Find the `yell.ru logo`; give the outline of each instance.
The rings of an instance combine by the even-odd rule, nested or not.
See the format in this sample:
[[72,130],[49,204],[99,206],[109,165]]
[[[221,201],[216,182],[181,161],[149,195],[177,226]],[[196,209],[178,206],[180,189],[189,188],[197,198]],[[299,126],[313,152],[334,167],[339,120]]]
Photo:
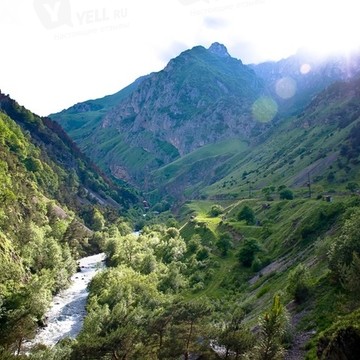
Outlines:
[[34,8],[41,22],[45,28],[50,29],[54,29],[59,27],[63,25],[67,25],[72,26],[72,18],[70,0],[34,0]]

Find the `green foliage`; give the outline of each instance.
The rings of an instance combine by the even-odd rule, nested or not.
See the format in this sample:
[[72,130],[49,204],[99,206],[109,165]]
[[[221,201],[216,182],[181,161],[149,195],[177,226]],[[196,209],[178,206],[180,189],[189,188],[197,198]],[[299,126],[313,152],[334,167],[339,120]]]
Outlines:
[[255,258],[255,256],[261,249],[259,244],[257,240],[252,238],[245,238],[237,256],[241,264],[246,267],[251,267],[252,264]]
[[[26,110],[7,97],[0,94],[0,285],[0,348],[6,348],[11,355],[18,352],[23,342],[33,336],[49,305],[53,294],[68,286],[70,277],[76,270],[76,258],[98,249],[96,242],[101,240],[100,234],[94,235],[82,222],[81,215],[86,213],[85,208],[90,202],[86,197],[85,187],[90,190],[95,181],[104,192],[111,187],[92,167],[62,130],[48,119],[41,119]],[[94,209],[92,221],[98,231],[106,226],[104,214],[110,218],[111,211],[99,205]],[[39,358],[51,358],[49,353],[44,352]],[[79,210],[77,218],[72,210]],[[90,181],[88,175],[94,178]]]
[[33,172],[35,172],[43,170],[43,166],[40,160],[32,157],[27,157],[24,162],[27,170]]
[[357,269],[357,260],[360,254],[359,230],[360,216],[360,209],[356,208],[353,212],[347,220],[346,220],[339,237],[331,244],[328,255],[329,261],[329,268],[338,281],[347,281],[346,279],[350,276],[352,279],[351,273]]
[[229,251],[232,247],[233,245],[231,236],[227,233],[225,233],[220,235],[216,245],[220,251],[222,256],[227,256]]
[[359,189],[359,184],[356,182],[349,182],[348,184],[347,182],[346,189],[352,192],[354,192]]
[[329,359],[353,359],[359,353],[360,349],[359,345],[360,343],[360,311],[359,309],[335,322],[325,331],[319,335],[317,343],[317,358],[322,360]]
[[224,211],[223,207],[221,205],[217,205],[217,204],[212,206],[210,212],[210,216],[215,217],[216,217],[223,213]]
[[340,203],[324,204],[316,210],[312,211],[311,210],[304,220],[302,226],[298,228],[297,232],[301,237],[303,239],[308,241],[313,239],[317,236],[322,232],[327,229],[333,225],[335,220],[343,213],[345,209],[345,205],[343,203],[339,202]]
[[266,200],[269,201],[273,200],[272,195],[275,190],[275,186],[269,186],[267,187],[266,187],[262,189],[262,193],[264,194]]
[[32,350],[31,354],[26,357],[30,360],[70,360],[72,352],[72,343],[70,339],[66,339],[61,341],[51,348],[47,348],[40,346]]
[[238,307],[230,308],[231,312],[223,314],[223,319],[220,323],[221,327],[216,333],[217,337],[216,339],[217,345],[225,348],[225,358],[234,358],[236,359],[243,355],[254,345],[255,339],[249,328],[247,328],[243,323],[245,315],[244,311]]
[[310,274],[308,270],[304,264],[299,264],[292,270],[289,273],[287,281],[288,285],[287,286],[287,290],[293,299],[294,298],[297,303],[300,303],[307,299],[310,293],[312,284]]
[[[106,203],[108,197],[113,197],[121,206],[126,207],[137,201],[136,196],[127,189],[116,186],[102,176],[98,168],[87,159],[80,151],[75,144],[58,124],[48,118],[40,118],[19,105],[7,96],[0,94],[0,127],[3,131],[0,140],[0,145],[5,146],[18,158],[25,169],[35,175],[35,179],[47,196],[68,204],[74,209],[79,210],[83,204],[73,193],[86,194],[93,198],[100,196]],[[68,192],[69,188],[73,188],[73,192]],[[89,190],[95,194],[91,194]]]
[[281,304],[279,295],[275,295],[273,301],[272,307],[259,318],[259,336],[257,340],[257,344],[252,352],[250,358],[258,360],[274,360],[283,358],[284,349],[282,345],[282,341],[288,324],[288,315],[284,306]]
[[289,189],[284,189],[279,192],[280,199],[285,200],[292,200],[294,197],[293,192]]
[[247,225],[251,225],[255,224],[256,219],[255,218],[255,214],[253,210],[247,205],[245,205],[240,211],[237,216],[237,219],[240,221],[244,220],[245,221]]
[[92,220],[92,224],[91,228],[95,231],[100,231],[104,228],[105,224],[105,220],[103,214],[98,210],[94,208]]
[[78,342],[75,347],[75,354],[79,358],[92,354],[92,356],[97,355],[99,359],[102,355],[110,354],[120,357],[138,358],[140,352],[149,350],[142,340],[146,330],[145,324],[151,324],[166,301],[166,297],[157,290],[156,278],[139,274],[128,267],[121,266],[116,268],[106,270],[95,277],[90,287],[91,295],[88,308],[88,315],[85,321],[83,329],[78,338]]

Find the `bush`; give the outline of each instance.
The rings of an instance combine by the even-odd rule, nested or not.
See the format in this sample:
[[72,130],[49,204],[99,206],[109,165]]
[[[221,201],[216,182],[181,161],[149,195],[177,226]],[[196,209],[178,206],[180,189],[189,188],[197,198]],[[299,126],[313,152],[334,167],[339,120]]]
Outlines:
[[241,264],[246,267],[250,267],[252,264],[254,260],[256,253],[260,252],[260,247],[256,239],[251,238],[249,239],[245,239],[243,244],[238,253],[238,258]]
[[240,221],[245,220],[247,225],[254,225],[256,221],[254,211],[247,205],[245,205],[240,211],[238,214],[237,219]]
[[301,303],[309,297],[311,286],[311,278],[308,269],[302,264],[300,264],[290,272],[288,278],[288,283],[287,290],[290,295],[294,298],[297,303]]
[[224,211],[223,207],[219,205],[213,205],[211,208],[210,212],[210,216],[215,217],[216,217],[223,213]]
[[225,234],[220,235],[220,237],[216,244],[216,245],[220,251],[222,256],[226,256],[228,253],[228,252],[232,247],[232,240],[231,236],[227,233],[223,233]]
[[294,197],[293,192],[289,189],[285,189],[281,191],[280,190],[279,197],[280,195],[280,199],[285,200],[292,200]]
[[254,272],[258,272],[259,271],[264,267],[262,262],[259,258],[255,258],[252,263],[252,269]]
[[360,255],[359,229],[360,219],[360,209],[356,209],[349,218],[345,222],[341,234],[332,245],[328,253],[329,261],[329,267],[336,279],[340,282],[346,280],[346,278],[350,276],[351,270],[357,268],[358,261],[357,261]]

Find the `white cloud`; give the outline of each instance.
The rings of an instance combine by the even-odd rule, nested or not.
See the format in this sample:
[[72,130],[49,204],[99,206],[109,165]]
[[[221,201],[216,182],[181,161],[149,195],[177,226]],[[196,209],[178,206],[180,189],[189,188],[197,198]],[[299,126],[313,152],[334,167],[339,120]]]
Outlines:
[[43,115],[60,110],[77,102],[116,92],[140,76],[163,68],[168,60],[187,48],[197,45],[209,46],[214,40],[224,43],[233,56],[243,59],[244,63],[254,62],[285,57],[296,51],[298,47],[306,45],[325,52],[333,48],[348,48],[358,42],[359,26],[357,19],[358,3],[354,0],[185,0],[11,0],[0,0],[0,14],[1,47],[0,88],[33,111]]

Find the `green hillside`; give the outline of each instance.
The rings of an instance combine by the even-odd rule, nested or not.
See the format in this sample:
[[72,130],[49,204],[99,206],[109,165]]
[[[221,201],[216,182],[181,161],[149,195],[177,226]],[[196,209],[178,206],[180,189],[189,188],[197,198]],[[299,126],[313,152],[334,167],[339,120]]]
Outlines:
[[348,191],[349,183],[359,183],[359,157],[358,134],[360,115],[358,100],[360,96],[358,79],[348,83],[340,83],[336,84],[317,96],[309,106],[298,116],[285,119],[282,123],[271,130],[266,141],[260,144],[256,144],[248,149],[246,155],[240,154],[231,158],[223,163],[222,168],[216,169],[223,177],[201,191],[202,196],[216,198],[239,198],[248,196],[250,191],[253,196],[261,195],[261,190],[268,186],[273,186],[287,185],[300,194],[308,193],[307,185],[309,178],[316,195],[333,190],[342,191]]
[[[360,78],[334,83],[304,103],[289,111],[291,104],[271,120],[261,124],[253,115],[253,104],[266,90],[253,70],[230,56],[224,46],[216,43],[209,48],[195,47],[172,60],[164,70],[140,79],[117,94],[79,104],[54,116],[96,165],[85,156],[56,122],[36,116],[5,95],[0,95],[0,359],[56,360],[209,359],[293,360],[358,359],[360,339]],[[51,348],[41,344],[26,355],[22,351],[24,342],[33,337],[54,294],[67,286],[80,256],[103,251],[106,255],[106,269],[98,273],[89,285],[89,295],[83,328],[76,339],[64,339]],[[127,182],[136,184],[143,197],[141,206],[138,193]]]
[[179,201],[189,198],[197,197],[200,192],[211,182],[215,179],[221,176],[219,170],[225,162],[242,153],[245,153],[249,146],[244,141],[237,139],[226,140],[213,144],[206,145],[155,171],[151,175],[152,183],[151,188],[155,188],[157,183],[162,186],[148,196],[152,201],[156,201],[162,198],[165,194],[170,197]]
[[39,325],[44,324],[44,315],[51,301],[53,295],[69,285],[70,276],[74,273],[77,267],[76,261],[79,257],[99,252],[102,238],[99,234],[110,221],[126,228],[125,221],[120,219],[120,215],[126,215],[126,211],[138,203],[138,198],[130,189],[117,187],[102,175],[100,171],[82,154],[58,124],[46,118],[40,118],[19,105],[7,96],[0,94],[0,284],[0,359],[7,359],[18,352],[25,340],[33,337]]
[[73,139],[84,138],[100,123],[103,116],[112,108],[131,94],[146,77],[141,77],[120,91],[114,94],[106,96],[102,98],[93,100],[89,100],[83,103],[77,104],[59,113],[49,115],[49,117],[54,118],[58,121],[67,132],[71,133]]
[[257,77],[254,71],[239,60],[231,57],[223,45],[218,44],[223,54],[219,55],[211,46],[208,50],[200,45],[184,52],[169,62],[165,68],[131,85],[112,97],[80,103],[57,114],[52,114],[51,118],[60,123],[86,154],[101,167],[104,172],[116,179],[129,181],[140,188],[155,190],[150,173],[205,145],[209,145],[231,139],[246,141],[267,126],[253,118],[251,114],[252,105],[263,92],[263,81]]
[[141,236],[113,234],[105,243],[104,249],[108,257],[108,269],[97,276],[91,284],[87,318],[82,331],[76,341],[61,343],[49,354],[66,349],[71,353],[71,359],[106,359],[112,356],[126,356],[130,358],[171,359],[194,354],[209,359],[217,359],[216,345],[232,359],[242,356],[264,359],[264,352],[270,351],[266,342],[271,343],[271,358],[292,359],[295,353],[298,359],[328,359],[330,355],[356,353],[359,336],[359,300],[358,257],[360,253],[357,228],[360,214],[360,201],[358,196],[341,196],[328,203],[321,199],[273,200],[269,206],[264,207],[265,199],[248,199],[232,202],[191,201],[184,205],[179,216],[180,228],[167,228],[160,224],[144,227]]

